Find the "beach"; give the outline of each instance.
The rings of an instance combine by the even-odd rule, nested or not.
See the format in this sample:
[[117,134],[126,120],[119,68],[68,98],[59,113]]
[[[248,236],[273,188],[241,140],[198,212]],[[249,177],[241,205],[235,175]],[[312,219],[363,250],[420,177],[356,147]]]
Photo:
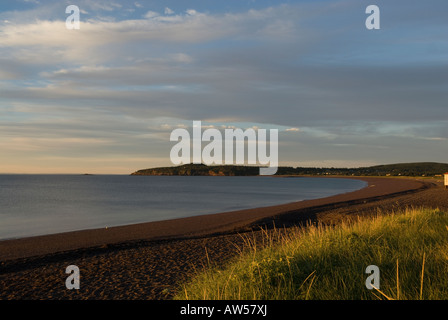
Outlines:
[[[319,222],[332,225],[354,216],[376,214],[379,210],[386,212],[408,206],[448,209],[448,193],[439,181],[429,179],[349,177],[365,181],[369,184],[361,190],[320,199],[302,201],[275,206],[163,221],[100,229],[80,231],[12,240],[0,241],[0,299],[142,299],[146,300],[169,299],[181,283],[189,279],[195,271],[215,264],[220,265],[235,256],[244,245],[244,235],[256,236],[261,233],[260,228],[279,228],[311,222]],[[81,277],[79,290],[67,290],[65,283],[67,276],[65,270],[68,265],[79,266]]]

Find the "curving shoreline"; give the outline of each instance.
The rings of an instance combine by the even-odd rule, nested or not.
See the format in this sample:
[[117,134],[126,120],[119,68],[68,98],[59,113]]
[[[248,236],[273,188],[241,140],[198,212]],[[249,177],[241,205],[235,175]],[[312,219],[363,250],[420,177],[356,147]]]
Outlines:
[[[177,219],[98,229],[85,230],[25,238],[0,241],[0,261],[5,261],[38,256],[43,256],[56,253],[123,243],[130,243],[141,240],[150,241],[173,239],[181,239],[230,233],[249,229],[272,222],[278,226],[315,219],[317,212],[342,205],[349,205],[366,201],[371,201],[417,191],[428,187],[425,182],[409,179],[379,178],[361,177],[344,177],[368,182],[367,187],[356,191],[318,199],[290,203],[260,208],[249,209]],[[333,177],[324,177],[321,179],[330,179]]]
[[[311,200],[267,208],[180,219],[168,222],[150,223],[99,230],[94,230],[0,242],[0,250],[4,258],[0,262],[0,300],[170,300],[176,291],[197,272],[214,265],[222,265],[239,254],[247,245],[247,239],[263,241],[266,232],[258,227],[274,222],[276,227],[312,220],[326,224],[336,224],[347,218],[375,214],[379,211],[387,212],[408,207],[430,207],[448,211],[448,193],[439,181],[384,178],[358,178],[369,182],[369,187],[357,191],[321,199]],[[67,290],[65,286],[65,268],[73,264],[79,266],[81,273],[81,290]]]

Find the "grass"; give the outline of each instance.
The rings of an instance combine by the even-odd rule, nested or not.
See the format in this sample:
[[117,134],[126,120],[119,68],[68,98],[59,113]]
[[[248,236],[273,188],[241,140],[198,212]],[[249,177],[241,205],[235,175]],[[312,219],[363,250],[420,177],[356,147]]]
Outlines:
[[[430,209],[407,209],[403,211],[377,215],[372,218],[366,218],[332,227],[312,226],[284,231],[278,230],[264,232],[262,243],[249,236],[245,236],[246,246],[234,260],[223,268],[209,266],[180,288],[174,299],[210,300],[294,300],[298,299],[327,300],[352,300],[385,299],[415,300],[424,299],[435,300],[448,298],[448,213]],[[365,272],[368,265],[378,266],[380,273],[379,288],[369,290],[366,286],[366,279],[371,275]]]

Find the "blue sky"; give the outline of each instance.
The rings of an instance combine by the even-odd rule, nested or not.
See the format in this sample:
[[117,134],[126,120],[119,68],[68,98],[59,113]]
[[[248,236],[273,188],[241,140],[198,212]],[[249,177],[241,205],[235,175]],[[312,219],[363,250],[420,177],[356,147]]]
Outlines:
[[[194,1],[87,1],[15,0],[0,3],[0,173],[109,173],[126,174],[142,168],[170,165],[170,132],[179,127],[191,127],[192,121],[199,120],[209,127],[279,128],[279,165],[354,167],[388,163],[423,161],[445,162],[448,139],[448,22],[446,18],[448,3],[442,0],[418,1],[366,1],[362,0],[316,1],[202,0]],[[81,30],[65,29],[65,7],[72,3],[81,9]],[[371,4],[377,4],[381,11],[381,30],[367,30],[365,8]]]

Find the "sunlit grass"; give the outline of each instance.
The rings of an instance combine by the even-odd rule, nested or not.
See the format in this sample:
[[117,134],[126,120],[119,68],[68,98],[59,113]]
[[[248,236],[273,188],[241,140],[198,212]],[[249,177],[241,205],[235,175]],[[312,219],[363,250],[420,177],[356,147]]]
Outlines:
[[[245,236],[246,247],[236,259],[224,268],[210,267],[202,271],[188,283],[182,286],[175,298],[201,300],[235,299],[242,300],[251,299],[273,300],[312,299],[320,300],[399,299],[448,299],[448,214],[438,210],[422,209],[408,209],[404,211],[378,215],[373,218],[366,218],[350,223],[344,223],[335,227],[312,226],[284,231],[264,231],[263,241],[256,241],[250,236]],[[365,283],[368,276],[365,272],[368,265],[377,265],[380,271],[380,288],[367,290]]]

